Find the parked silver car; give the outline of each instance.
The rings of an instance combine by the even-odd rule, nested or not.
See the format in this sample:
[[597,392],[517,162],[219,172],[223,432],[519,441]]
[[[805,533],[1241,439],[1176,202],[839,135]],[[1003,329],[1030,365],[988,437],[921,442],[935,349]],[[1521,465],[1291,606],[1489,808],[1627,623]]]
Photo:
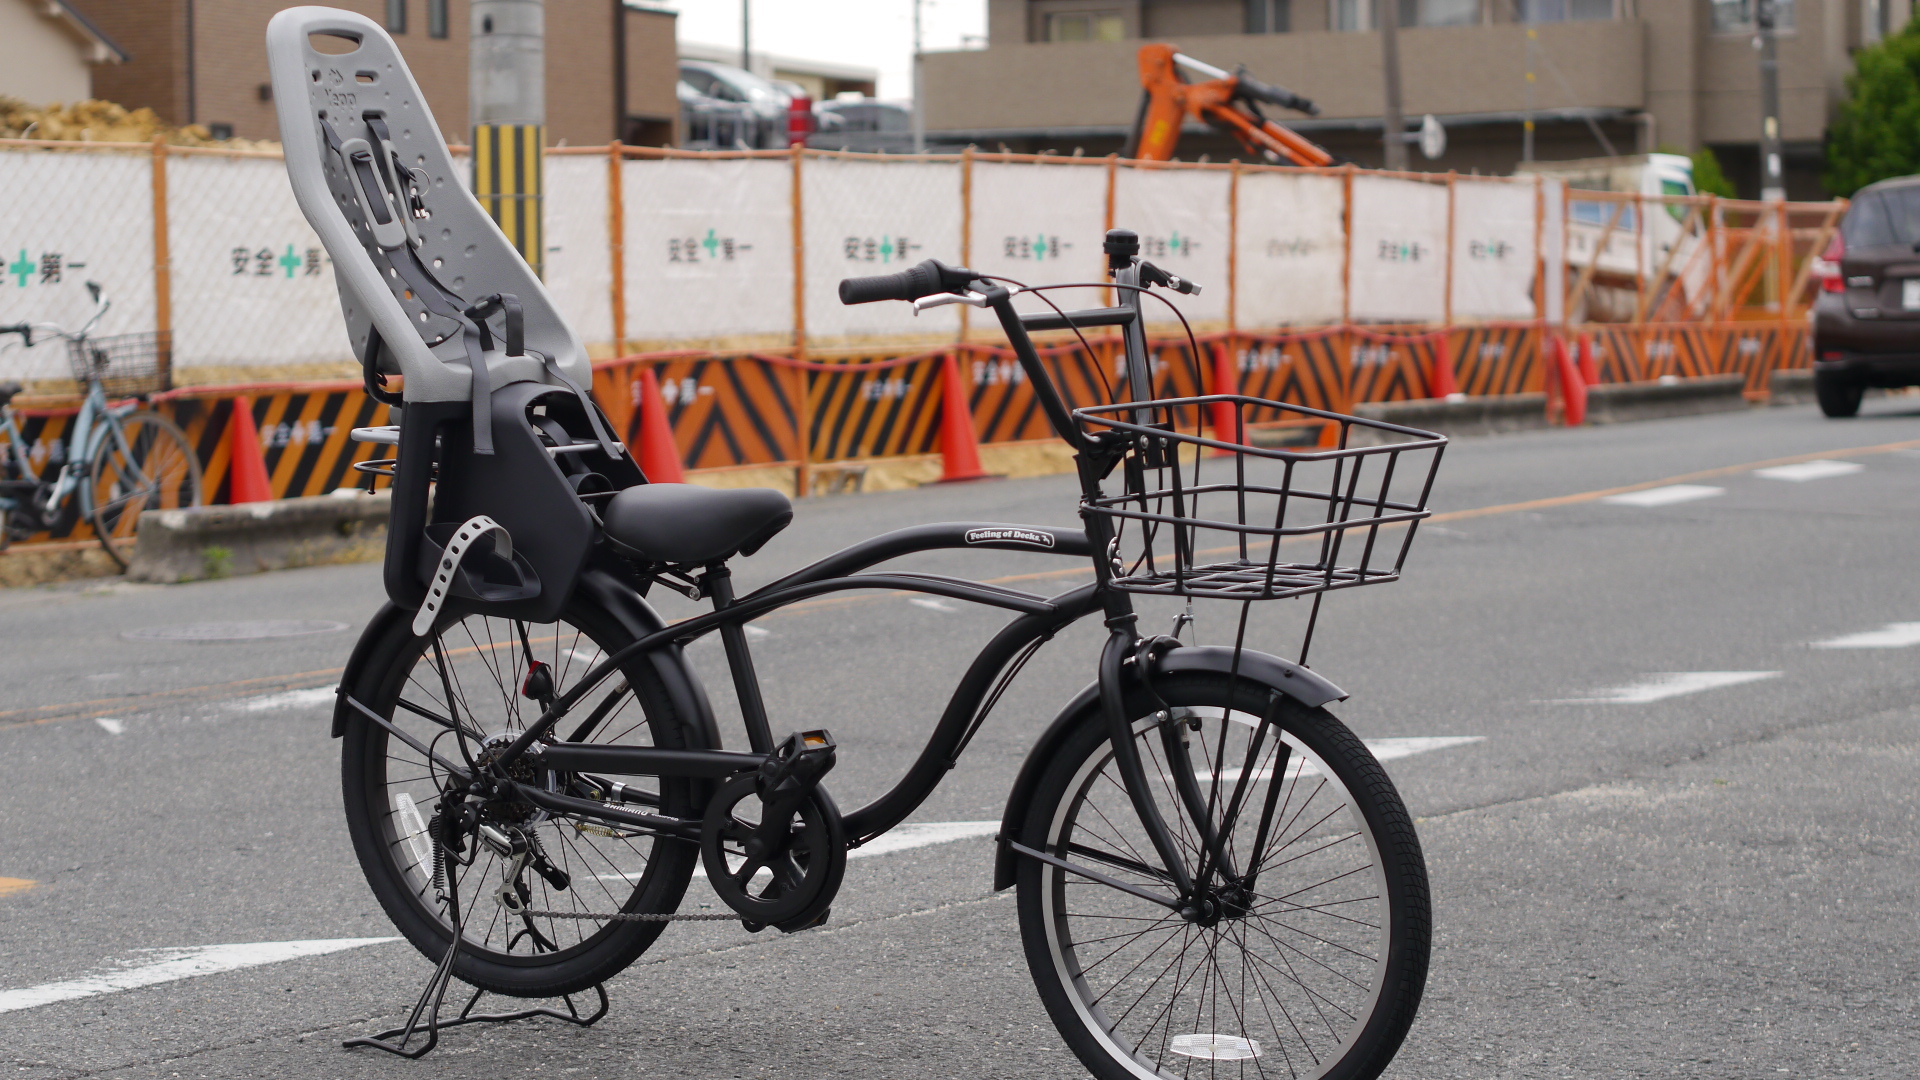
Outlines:
[[784,148],[788,143],[790,97],[769,81],[743,69],[706,61],[684,59],[679,62],[679,92],[687,132],[685,146],[695,149],[747,149]]

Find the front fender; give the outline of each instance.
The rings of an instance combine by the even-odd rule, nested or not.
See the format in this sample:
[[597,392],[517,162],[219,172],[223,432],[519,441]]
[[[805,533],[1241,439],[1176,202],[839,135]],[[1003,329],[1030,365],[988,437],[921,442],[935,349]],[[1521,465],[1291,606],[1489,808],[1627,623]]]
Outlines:
[[[1176,648],[1160,655],[1152,670],[1154,675],[1201,673],[1232,674],[1291,698],[1309,709],[1349,697],[1343,690],[1311,669],[1269,654],[1243,650],[1236,668],[1233,649],[1217,646]],[[1090,684],[1077,694],[1056,717],[1030,751],[1009,794],[998,836],[1002,839],[995,856],[994,890],[1002,890],[1014,885],[1016,861],[1014,852],[1004,841],[1016,837],[1044,768],[1057,756],[1071,732],[1091,716],[1097,717],[1100,707],[1098,684]],[[1137,673],[1131,658],[1123,665],[1123,676],[1137,685]]]

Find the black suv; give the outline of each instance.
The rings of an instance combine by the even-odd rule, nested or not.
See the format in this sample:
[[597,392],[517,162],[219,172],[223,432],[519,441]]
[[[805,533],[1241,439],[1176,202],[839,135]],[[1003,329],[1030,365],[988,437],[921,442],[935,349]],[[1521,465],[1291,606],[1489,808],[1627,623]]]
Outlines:
[[1859,190],[1828,250],[1815,263],[1811,274],[1822,284],[1813,312],[1814,377],[1817,400],[1828,417],[1855,416],[1866,388],[1920,386],[1920,175],[1883,181]]

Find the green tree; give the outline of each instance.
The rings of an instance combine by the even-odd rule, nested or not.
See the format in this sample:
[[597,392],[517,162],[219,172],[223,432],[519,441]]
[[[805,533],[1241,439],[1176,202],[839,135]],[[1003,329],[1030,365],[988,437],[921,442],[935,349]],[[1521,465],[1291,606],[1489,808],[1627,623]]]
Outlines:
[[1825,185],[1834,195],[1850,196],[1860,188],[1883,179],[1920,172],[1920,20],[1914,20],[1898,34],[1854,54],[1855,70],[1847,79],[1847,98],[1829,132]]
[[1697,193],[1716,195],[1726,198],[1738,198],[1738,193],[1733,183],[1726,177],[1714,152],[1709,147],[1703,147],[1691,156],[1693,180]]

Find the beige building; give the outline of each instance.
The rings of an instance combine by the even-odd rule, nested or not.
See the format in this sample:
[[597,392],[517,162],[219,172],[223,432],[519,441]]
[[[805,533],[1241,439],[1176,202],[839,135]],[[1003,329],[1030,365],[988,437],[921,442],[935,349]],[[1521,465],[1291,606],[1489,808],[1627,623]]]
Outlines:
[[[68,0],[127,48],[129,62],[95,71],[92,95],[130,107],[150,106],[170,124],[205,124],[217,135],[278,138],[265,49],[266,25],[277,11],[296,4],[282,0]],[[557,0],[546,5],[548,144],[606,144],[617,136],[644,146],[675,143],[678,118],[675,13],[665,8],[623,0]],[[451,142],[468,141],[468,74],[470,9],[468,0],[327,0],[382,22],[394,36]]]
[[129,58],[122,48],[72,5],[61,0],[0,0],[0,96],[12,97],[34,105],[75,102],[89,98],[95,67],[121,63]]
[[[1674,147],[1712,147],[1744,194],[1758,193],[1759,75],[1750,0],[1398,0],[1404,114],[1412,121],[1432,112],[1448,127],[1449,151],[1436,161],[1411,153],[1414,168],[1507,173],[1521,160],[1524,122],[1535,119],[1537,158],[1574,158]],[[1144,41],[1172,42],[1197,59],[1230,70],[1243,63],[1255,77],[1304,93],[1323,107],[1319,118],[1274,115],[1344,158],[1369,166],[1381,163],[1383,71],[1373,0],[990,0],[987,49],[924,56],[929,136],[1013,149],[1105,154],[1119,149],[1141,100],[1135,53]],[[1850,52],[1904,26],[1912,0],[1781,0],[1780,82],[1789,195],[1819,198],[1820,144],[1851,67]],[[1202,130],[1183,138],[1181,157],[1222,160],[1240,154],[1237,144]]]

